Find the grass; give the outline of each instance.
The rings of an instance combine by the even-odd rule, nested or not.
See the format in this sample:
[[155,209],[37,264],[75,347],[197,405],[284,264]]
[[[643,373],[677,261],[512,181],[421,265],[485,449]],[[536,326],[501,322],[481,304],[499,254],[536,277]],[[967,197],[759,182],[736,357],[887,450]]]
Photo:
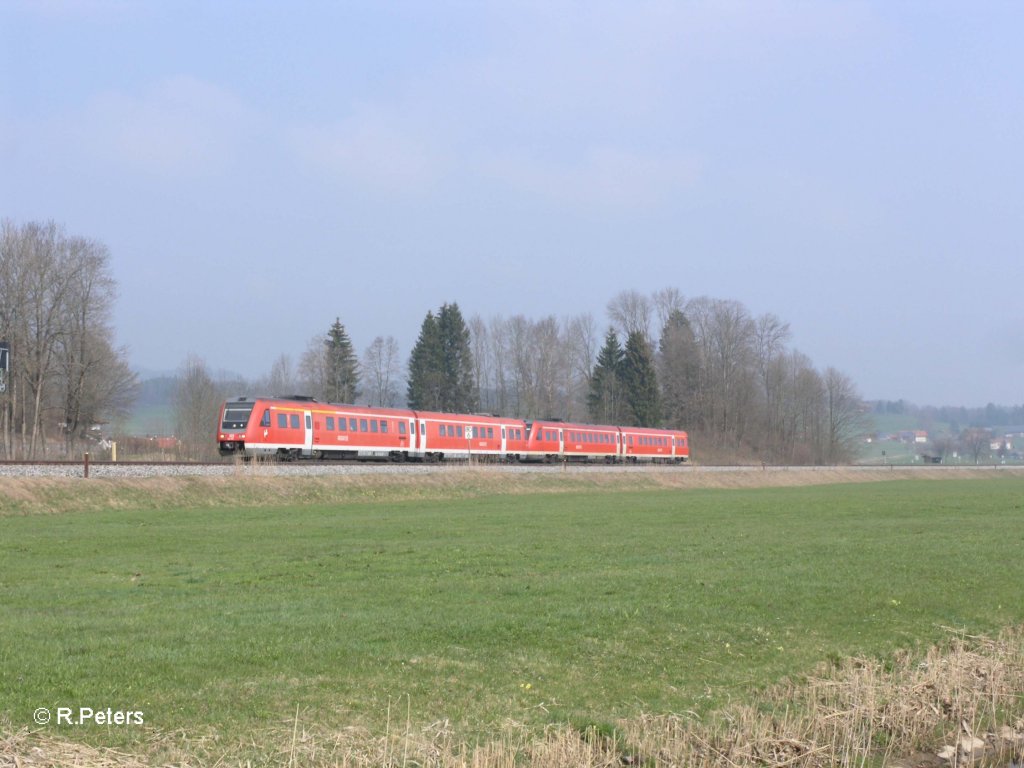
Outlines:
[[785,677],[810,673],[820,662],[860,655],[876,658],[940,641],[952,626],[976,634],[1022,623],[1024,478],[918,481],[797,488],[536,494],[208,509],[137,509],[0,517],[0,715],[16,727],[29,726],[36,707],[81,706],[144,711],[145,729],[49,726],[46,733],[89,743],[138,747],[159,732],[242,742],[253,733],[301,720],[329,732],[357,726],[377,736],[401,724],[448,729],[458,741],[483,739],[512,723],[536,734],[553,723],[607,736],[623,720],[691,711],[701,715],[755,695]]

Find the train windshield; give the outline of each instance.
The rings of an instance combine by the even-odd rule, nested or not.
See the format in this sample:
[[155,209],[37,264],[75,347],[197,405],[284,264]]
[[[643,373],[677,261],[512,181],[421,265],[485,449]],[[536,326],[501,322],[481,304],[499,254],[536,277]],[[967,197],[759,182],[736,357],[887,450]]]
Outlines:
[[225,406],[222,429],[227,430],[240,430],[245,429],[254,407],[254,402],[229,402]]

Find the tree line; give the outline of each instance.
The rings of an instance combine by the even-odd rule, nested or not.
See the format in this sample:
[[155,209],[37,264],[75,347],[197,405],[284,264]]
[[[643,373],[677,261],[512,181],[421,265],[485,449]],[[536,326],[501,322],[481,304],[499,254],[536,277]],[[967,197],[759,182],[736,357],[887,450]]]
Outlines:
[[109,252],[101,242],[68,234],[54,222],[18,224],[5,219],[0,226],[0,337],[9,347],[8,370],[0,372],[0,453],[9,459],[34,459],[48,456],[58,443],[68,455],[88,443],[93,426],[118,419],[130,412],[138,384],[123,349],[116,348],[110,318],[117,287],[110,271]]
[[[531,319],[523,315],[465,318],[456,302],[427,312],[409,357],[403,361],[394,338],[377,337],[359,358],[339,317],[327,331],[311,339],[297,367],[283,354],[263,380],[253,383],[253,389],[275,394],[299,392],[324,400],[453,412],[485,412],[517,417],[686,429],[705,457],[803,464],[843,463],[853,458],[865,430],[865,408],[851,378],[832,367],[820,372],[804,354],[789,348],[790,326],[771,313],[755,317],[738,301],[698,297],[686,300],[677,289],[665,289],[648,296],[635,291],[622,291],[607,304],[608,324],[602,328],[591,314]],[[204,419],[195,420],[196,445],[211,445]],[[205,371],[193,371],[182,377],[182,393],[189,392],[188,382],[210,377]],[[211,394],[209,409],[224,396]],[[179,411],[191,400],[182,394]],[[181,423],[178,430],[187,438],[189,430]]]
[[[837,463],[852,459],[862,428],[863,407],[852,380],[833,368],[818,371],[806,356],[789,348],[790,326],[774,315],[752,316],[740,302],[704,297],[687,298],[671,287],[649,295],[624,290],[607,304],[607,323],[599,324],[591,314],[533,319],[522,315],[465,318],[456,302],[427,312],[411,354],[404,358],[394,337],[377,336],[359,355],[340,318],[309,341],[297,364],[283,353],[263,378],[253,383],[211,374],[204,360],[190,355],[181,368],[174,404],[176,427],[187,456],[208,457],[215,446],[210,434],[222,398],[242,391],[308,395],[327,401],[463,412],[487,412],[519,417],[688,429],[705,458],[714,454],[780,463]],[[124,350],[116,347],[110,317],[117,290],[104,244],[67,233],[54,222],[18,224],[4,220],[0,232],[0,340],[9,344],[9,371],[0,372],[0,451],[7,458],[38,458],[58,450],[71,454],[89,442],[93,426],[120,420],[130,413],[138,386]]]

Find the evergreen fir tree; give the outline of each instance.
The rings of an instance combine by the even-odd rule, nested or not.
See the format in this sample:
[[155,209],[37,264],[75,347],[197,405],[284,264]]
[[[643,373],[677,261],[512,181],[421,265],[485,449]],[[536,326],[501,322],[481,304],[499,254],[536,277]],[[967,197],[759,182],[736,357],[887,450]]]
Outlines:
[[473,363],[469,332],[457,304],[444,304],[437,315],[428,312],[410,357],[407,396],[409,408],[449,412],[471,412],[478,408],[473,373]]
[[621,378],[629,414],[627,418],[631,426],[652,427],[658,426],[660,421],[660,401],[653,352],[644,334],[639,330],[630,333],[625,347],[621,372]]
[[441,391],[443,387],[441,373],[443,366],[442,346],[440,340],[438,320],[429,310],[422,324],[419,336],[410,356],[407,395],[408,406],[413,409],[440,410]]
[[600,351],[590,381],[590,390],[587,397],[587,404],[590,417],[595,423],[606,423],[613,424],[620,423],[623,409],[622,367],[624,355],[614,328],[609,328],[604,345]]
[[324,380],[325,397],[331,402],[354,403],[359,394],[358,386],[359,366],[353,346],[341,321],[337,318],[329,330],[325,341]]
[[450,412],[474,412],[477,408],[477,402],[470,332],[456,303],[442,305],[437,320],[442,350],[444,387],[441,396],[441,409]]

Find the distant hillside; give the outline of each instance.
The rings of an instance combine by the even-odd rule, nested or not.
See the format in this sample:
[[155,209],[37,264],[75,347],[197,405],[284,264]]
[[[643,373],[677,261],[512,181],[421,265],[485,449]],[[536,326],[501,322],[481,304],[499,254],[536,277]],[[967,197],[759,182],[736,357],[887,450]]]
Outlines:
[[172,402],[177,380],[174,376],[162,376],[142,381],[134,412],[132,416],[125,425],[125,431],[132,436],[165,436],[174,434],[174,422]]

